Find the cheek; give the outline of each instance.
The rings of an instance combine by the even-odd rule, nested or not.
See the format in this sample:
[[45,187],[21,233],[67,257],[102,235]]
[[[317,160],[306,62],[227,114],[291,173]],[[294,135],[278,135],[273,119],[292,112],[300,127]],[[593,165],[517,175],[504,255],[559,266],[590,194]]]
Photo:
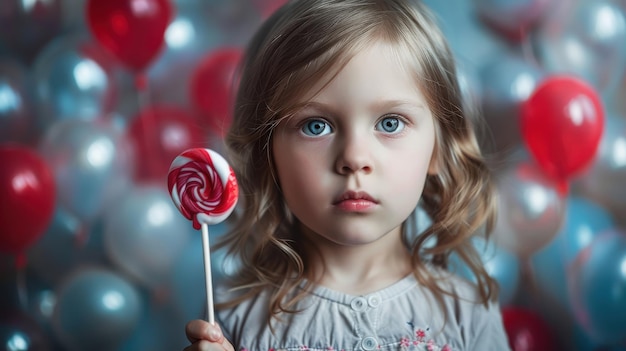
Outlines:
[[[315,157],[316,153],[302,152],[292,147],[280,149],[275,148],[274,157],[275,168],[278,180],[284,195],[288,198],[295,192],[296,194],[309,191],[309,189],[314,188],[319,181],[321,166],[320,161]],[[275,143],[275,147],[281,146]]]

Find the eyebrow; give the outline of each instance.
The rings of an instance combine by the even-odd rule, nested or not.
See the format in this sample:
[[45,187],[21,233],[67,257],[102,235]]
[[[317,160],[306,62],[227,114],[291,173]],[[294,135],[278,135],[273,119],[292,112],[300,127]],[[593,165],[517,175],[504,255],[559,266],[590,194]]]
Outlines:
[[[373,103],[368,106],[369,109],[378,110],[383,110],[402,107],[407,108],[419,110],[427,110],[427,106],[422,102],[406,100],[386,100],[382,99]],[[326,112],[331,112],[327,104],[321,102],[315,101],[310,101],[303,104],[298,110],[313,109],[320,110]]]

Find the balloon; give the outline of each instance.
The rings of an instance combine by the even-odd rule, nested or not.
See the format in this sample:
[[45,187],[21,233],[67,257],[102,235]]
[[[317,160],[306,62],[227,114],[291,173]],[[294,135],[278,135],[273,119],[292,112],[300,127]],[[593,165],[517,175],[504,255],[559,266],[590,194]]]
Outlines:
[[32,71],[32,77],[35,87],[38,110],[39,127],[43,131],[47,130],[55,121],[72,119],[93,120],[103,117],[112,111],[117,101],[117,92],[113,76],[114,69],[111,58],[85,35],[73,35],[59,36],[43,49],[33,64]]
[[601,92],[609,92],[615,88],[623,75],[626,62],[626,48],[623,44],[626,40],[626,21],[624,9],[614,1],[600,0],[580,0],[576,1],[562,1],[532,36],[532,45],[541,64],[551,73],[575,75],[585,80]]
[[37,241],[49,224],[52,217],[55,205],[55,193],[56,189],[51,169],[43,158],[34,151],[26,147],[5,145],[0,147],[0,192],[4,198],[0,202],[0,251],[16,254],[20,254],[27,248]]
[[[190,344],[186,338],[184,332],[185,324],[191,319],[184,319],[172,303],[168,300],[161,301],[157,298],[148,294],[144,294],[144,299],[143,313],[140,317],[138,325],[131,336],[124,341],[124,343],[116,351],[135,351],[139,350],[162,351],[181,350]],[[197,316],[192,319],[199,319]]]
[[563,225],[552,242],[532,256],[531,263],[536,284],[557,301],[567,305],[569,298],[567,290],[566,274],[576,256],[583,250],[601,233],[614,227],[613,219],[609,213],[599,205],[587,199],[577,196],[570,196],[567,200]]
[[568,277],[573,311],[576,319],[593,340],[603,344],[616,345],[624,341],[626,334],[626,233],[620,230],[609,230],[595,238],[592,243],[578,254]]
[[556,343],[555,338],[549,326],[539,315],[532,311],[524,308],[516,307],[507,307],[502,309],[503,322],[509,341],[512,351],[550,351],[559,350]]
[[[171,290],[171,299],[185,320],[203,318],[206,311],[206,298],[205,279],[201,235],[189,227],[193,233],[183,251],[176,259],[168,279]],[[238,262],[231,256],[226,254],[226,248],[211,252],[212,279],[215,287],[229,275],[233,274]],[[210,242],[215,244],[228,229],[226,222],[211,226],[210,235]]]
[[167,190],[159,186],[140,185],[135,188],[107,212],[104,218],[104,245],[108,256],[115,265],[130,275],[145,286],[151,288],[159,288],[165,283],[175,261],[185,247],[189,239],[188,223],[186,219],[180,215],[171,200]]
[[232,105],[234,102],[234,93],[236,89],[236,73],[237,67],[242,56],[242,51],[237,48],[222,48],[210,52],[200,64],[195,71],[192,76],[190,89],[191,93],[191,99],[194,105],[202,114],[208,127],[219,135],[224,135],[230,124],[232,117]]
[[185,150],[205,144],[205,139],[193,116],[186,110],[181,107],[153,105],[142,110],[131,122],[128,129],[129,136],[133,146],[137,163],[135,170],[135,179],[142,181],[154,181],[164,185],[171,163],[175,157]]
[[563,76],[552,76],[543,81],[522,106],[521,127],[523,138],[533,157],[548,175],[559,181],[564,182],[583,170],[590,164],[594,157],[601,139],[604,121],[604,114],[602,104],[597,94],[593,88],[583,81],[573,77]]
[[522,139],[519,127],[520,110],[522,105],[529,97],[543,78],[544,72],[539,68],[531,64],[518,53],[511,51],[505,51],[485,63],[479,73],[483,88],[483,108],[485,119],[490,131],[485,139],[489,142],[492,138],[495,144],[487,150],[504,154],[509,154],[522,144]]
[[624,223],[622,218],[626,218],[626,189],[623,185],[626,174],[626,120],[623,115],[609,114],[606,120],[603,136],[595,158],[590,167],[581,175],[576,184],[580,193],[602,205],[614,214],[616,220],[623,224]]
[[0,349],[10,351],[10,350],[31,351],[45,351],[49,350],[49,340],[45,333],[35,320],[23,312],[16,310],[5,312],[0,316]]
[[497,33],[510,40],[518,40],[522,39],[532,30],[535,25],[543,19],[544,15],[549,8],[550,0],[474,0],[476,7],[477,14],[485,23],[493,28]]
[[54,173],[58,191],[57,196],[59,204],[82,221],[87,223],[96,219],[108,205],[122,195],[131,184],[132,160],[127,140],[109,121],[98,121],[68,120],[57,122],[46,132],[40,146],[40,152],[49,163]]
[[175,104],[181,106],[190,106],[191,102],[188,88],[192,73],[206,53],[218,46],[224,34],[218,25],[215,17],[219,16],[221,7],[217,7],[213,1],[194,1],[176,4],[176,13],[175,17],[168,26],[165,35],[165,45],[161,54],[157,57],[149,68],[147,73],[150,86],[150,96],[153,103],[162,104]]
[[134,0],[88,0],[87,7],[87,19],[90,30],[99,43],[115,56],[120,61],[135,72],[142,71],[149,65],[160,52],[164,41],[164,34],[171,19],[173,10],[169,0],[144,0],[140,1]]
[[[500,288],[499,301],[502,306],[512,303],[519,286],[520,276],[520,266],[519,259],[515,255],[496,245],[491,241],[486,241],[481,237],[473,237],[472,243],[479,254],[482,262],[489,275],[498,282]],[[453,271],[465,278],[476,283],[476,279],[469,267],[462,261],[458,255],[454,254],[450,258],[450,266]]]
[[87,263],[96,264],[105,264],[105,257],[101,235],[98,235],[97,229],[102,226],[94,225],[87,225],[63,208],[57,207],[51,224],[43,235],[28,251],[28,269],[50,284],[57,284],[73,270],[76,266]]
[[141,298],[136,288],[127,280],[114,272],[104,268],[88,267],[90,268],[80,268],[74,273],[68,276],[59,286],[57,290],[57,301],[53,314],[53,329],[56,335],[66,349],[71,351],[90,350],[114,350],[131,335],[137,325],[141,312]]
[[288,2],[287,0],[252,0],[252,4],[257,8],[263,18],[267,18],[273,14],[277,10],[282,6]]
[[62,0],[33,1],[13,0],[4,0],[0,2],[0,23],[2,23],[2,29],[0,32],[0,42],[5,43],[12,53],[29,65],[41,49],[61,30]]
[[[478,75],[477,69],[476,65],[465,60],[460,60],[457,63],[457,78],[462,97],[463,99],[464,109],[470,111],[475,112],[475,111],[480,104],[483,98],[483,90],[482,83]],[[474,113],[470,114],[474,117]]]
[[471,0],[444,1],[438,0],[425,0],[422,2],[430,8],[440,21],[442,30],[455,56],[477,64],[483,63],[492,57],[498,56],[499,52],[506,49],[506,42],[500,40],[496,34],[477,20],[476,16],[475,7]]
[[535,252],[549,243],[556,235],[563,221],[565,209],[565,196],[558,191],[556,183],[550,179],[533,163],[523,161],[513,165],[500,174],[498,179],[499,201],[498,209],[499,213],[494,231],[494,238],[497,244],[513,253],[517,254],[522,258],[527,258]]
[[35,110],[33,103],[33,90],[30,81],[30,77],[26,67],[14,60],[0,57],[0,142],[6,142],[10,141],[14,142],[29,143],[36,138],[38,129],[36,125]]

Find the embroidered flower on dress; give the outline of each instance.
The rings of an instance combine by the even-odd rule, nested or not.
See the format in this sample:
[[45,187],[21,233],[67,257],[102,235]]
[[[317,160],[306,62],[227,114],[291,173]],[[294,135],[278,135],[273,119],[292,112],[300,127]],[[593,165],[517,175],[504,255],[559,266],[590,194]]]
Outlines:
[[417,329],[419,330],[416,330],[415,334],[417,338],[420,342],[422,342],[426,336],[426,332],[422,329]]
[[404,348],[408,348],[410,344],[409,339],[405,337],[403,338],[402,338],[400,342],[400,346]]

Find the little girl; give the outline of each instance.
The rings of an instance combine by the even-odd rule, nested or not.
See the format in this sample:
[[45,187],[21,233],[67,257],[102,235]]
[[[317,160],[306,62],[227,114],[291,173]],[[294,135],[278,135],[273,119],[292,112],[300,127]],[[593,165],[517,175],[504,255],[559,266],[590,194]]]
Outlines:
[[[451,52],[430,14],[418,0],[297,0],[287,3],[266,22],[251,42],[244,63],[233,123],[226,140],[231,163],[238,177],[241,197],[240,215],[224,243],[242,264],[230,287],[216,291],[218,326],[199,320],[189,322],[185,331],[191,345],[184,350],[395,350],[496,351],[509,350],[497,301],[497,286],[482,266],[470,240],[477,233],[489,232],[494,220],[494,187],[478,147],[470,121],[463,108]],[[461,279],[446,269],[448,256],[455,251],[475,273],[477,285]],[[427,212],[433,223],[418,234],[415,221],[418,205]]]

